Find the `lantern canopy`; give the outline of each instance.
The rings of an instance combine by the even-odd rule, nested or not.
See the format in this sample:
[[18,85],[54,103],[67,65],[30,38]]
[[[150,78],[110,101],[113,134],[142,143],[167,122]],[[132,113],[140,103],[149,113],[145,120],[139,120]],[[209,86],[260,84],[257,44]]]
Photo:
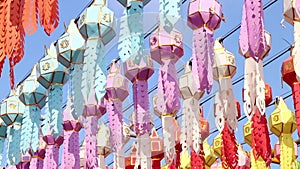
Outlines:
[[293,58],[292,56],[291,56],[287,58],[283,63],[281,68],[282,78],[288,85],[292,87],[294,83],[298,82],[294,67]]
[[211,1],[203,0],[194,0],[189,3],[188,16],[188,26],[192,28],[193,29],[200,28],[204,26],[208,27],[211,30],[216,30],[220,25],[221,20],[223,19],[222,6],[217,0],[209,0]]
[[20,94],[19,99],[25,104],[23,105],[30,106],[35,105],[39,107],[40,109],[44,107],[46,103],[47,92],[46,88],[41,85],[37,80],[37,66],[36,64],[33,68],[31,73],[29,77],[25,79],[25,81],[21,84],[20,89]]
[[[297,126],[296,123],[295,114],[288,109],[281,110],[280,108],[283,108],[278,106],[273,112],[269,118],[270,128],[270,129],[275,135],[279,137],[280,136],[284,133],[284,134],[288,134],[292,133],[296,130]],[[279,104],[280,102],[279,98],[276,98],[275,105]]]
[[77,23],[80,32],[85,39],[98,39],[102,41],[104,45],[111,41],[116,34],[114,30],[115,22],[114,13],[110,9],[106,7],[106,3],[105,0],[94,0],[91,6],[89,7],[81,14],[79,19]]
[[183,42],[182,40],[183,38],[181,33],[174,29],[169,33],[164,30],[165,29],[159,28],[158,27],[158,31],[151,35],[150,40],[150,50],[152,59],[153,59],[160,64],[162,64],[163,60],[167,60],[170,59],[174,61],[174,63],[182,57],[184,53],[183,48]]
[[58,61],[63,65],[68,68],[73,64],[83,64],[84,58],[83,56],[85,47],[85,41],[81,34],[80,33],[74,20],[71,20],[69,25],[65,33],[57,40],[56,45],[58,53]]
[[69,78],[69,74],[67,69],[63,65],[59,63],[57,57],[58,57],[57,54],[56,48],[53,43],[52,43],[49,49],[46,50],[45,57],[39,61],[37,68],[38,72],[38,77],[37,79],[41,84],[43,86],[47,89],[49,89],[51,85],[61,85],[65,84],[68,80]]
[[234,55],[230,52],[226,50],[225,49],[223,45],[224,44],[221,44],[219,39],[216,39],[215,43],[214,44],[214,51],[215,57],[214,55],[215,60],[213,68],[214,68],[213,75],[213,76],[215,80],[219,80],[219,78],[224,78],[228,77],[231,78],[235,75],[236,71],[236,64]]
[[8,126],[12,125],[14,123],[18,125],[21,125],[24,106],[22,102],[20,101],[18,96],[17,95],[14,90],[12,90],[8,98],[7,98],[2,102],[0,107],[1,113],[1,117],[4,123]]

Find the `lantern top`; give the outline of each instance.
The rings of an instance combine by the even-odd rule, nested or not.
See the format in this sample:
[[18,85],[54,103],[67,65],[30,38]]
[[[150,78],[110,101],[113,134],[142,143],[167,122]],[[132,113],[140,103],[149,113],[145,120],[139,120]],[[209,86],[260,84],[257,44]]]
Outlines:
[[33,68],[29,77],[28,76],[20,86],[20,94],[19,99],[27,106],[38,106],[40,109],[43,108],[46,103],[47,89],[43,86],[37,81],[37,63]]

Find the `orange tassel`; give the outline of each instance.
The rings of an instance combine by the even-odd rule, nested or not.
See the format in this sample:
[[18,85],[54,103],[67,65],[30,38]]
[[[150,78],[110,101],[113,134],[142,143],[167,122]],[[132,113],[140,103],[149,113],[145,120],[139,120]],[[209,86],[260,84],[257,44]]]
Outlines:
[[44,3],[44,20],[43,22],[44,30],[48,36],[57,28],[59,20],[58,0],[45,0]]
[[25,0],[24,4],[24,8],[22,20],[25,33],[30,35],[36,32],[37,28],[38,18],[38,1],[36,0]]
[[7,15],[6,17],[7,11],[6,13],[7,7],[7,1],[3,0],[0,0],[1,4],[0,9],[0,21],[1,25],[0,30],[0,78],[2,74],[2,71],[6,57],[5,53],[6,49],[5,42],[6,44],[6,27],[7,23],[6,21]]

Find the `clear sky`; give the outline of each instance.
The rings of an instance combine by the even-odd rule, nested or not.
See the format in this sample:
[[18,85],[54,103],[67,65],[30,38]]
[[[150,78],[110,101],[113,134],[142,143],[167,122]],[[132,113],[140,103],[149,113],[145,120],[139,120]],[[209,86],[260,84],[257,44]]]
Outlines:
[[[64,31],[63,22],[69,23],[70,19],[77,17],[90,1],[82,0],[65,0],[59,1],[60,13],[60,24],[56,31],[49,37],[45,34],[41,28],[33,36],[26,36],[25,47],[25,56],[21,62],[15,67],[15,78],[16,82],[22,81],[30,71],[33,66],[44,54],[44,45],[49,47],[51,42],[55,41]],[[288,47],[290,46],[286,41],[293,44],[293,27],[285,22],[286,29],[281,27],[280,22],[282,20],[283,2],[280,0],[263,0],[264,5],[271,1],[277,1],[265,10],[265,27],[272,35],[272,48],[269,55],[265,60],[269,60]],[[289,52],[286,53],[268,65],[264,67],[265,81],[270,84],[273,90],[273,99],[277,96],[288,96],[291,92],[291,88],[284,83],[282,88],[281,79],[281,63],[289,56]],[[231,0],[219,0],[223,6],[223,12],[227,21],[222,23],[220,28],[215,31],[215,37],[219,37],[223,36],[240,24],[242,13],[242,9],[243,1]],[[177,30],[184,31],[184,42],[185,54],[177,65],[177,70],[181,69],[186,62],[191,56],[192,31],[186,26],[187,10],[189,0],[182,5],[182,18],[176,26]],[[244,73],[244,57],[238,53],[238,40],[240,31],[239,29],[224,40],[225,48],[235,55],[237,66],[237,72],[233,79],[235,81],[241,78]],[[157,21],[157,16],[159,9],[158,0],[153,0],[145,7],[144,30],[147,33]],[[0,100],[6,98],[10,90],[8,77],[9,71],[8,65],[6,62],[0,81]],[[204,104],[204,116],[210,121],[210,130],[213,131],[216,129],[214,122],[213,103],[215,99],[211,99]],[[111,60],[118,57],[117,48],[118,35],[107,47],[106,61],[108,66]],[[114,11],[117,18],[123,17],[124,8],[115,0],[108,0],[108,7]],[[244,115],[242,101],[242,94],[243,80],[234,85],[234,94],[236,99],[240,102],[242,110],[242,118]],[[133,107],[128,108],[132,101],[132,95],[125,100],[123,108],[127,110],[123,113],[125,122],[129,123],[130,115],[133,111]],[[242,128],[247,121],[246,118],[239,122],[239,126],[236,135],[239,143],[244,143]],[[149,90],[157,85],[157,72],[149,79]],[[156,128],[161,127],[161,121],[157,116],[153,115],[154,123]],[[292,98],[285,99],[289,108],[294,111]],[[271,140],[272,148],[278,139],[275,135],[271,135]],[[267,108],[267,118],[274,109],[274,105]],[[149,51],[149,38],[145,38],[145,49]],[[211,142],[218,132],[209,136],[209,142]],[[218,84],[215,82],[212,94],[218,89]],[[204,95],[201,101],[205,100],[212,95]],[[106,159],[108,163],[112,162],[112,155]],[[100,120],[106,123],[107,117],[106,115]],[[157,91],[150,93],[150,104],[152,97]],[[130,147],[130,143],[125,146],[125,151]],[[245,144],[244,149],[249,150],[249,146]],[[279,165],[272,165],[272,168],[279,168]],[[157,71],[158,66],[156,63],[155,67]],[[182,75],[183,71],[181,71],[178,76]],[[160,135],[162,130],[158,130]],[[294,136],[297,136],[295,131]],[[65,97],[67,92],[65,91]]]

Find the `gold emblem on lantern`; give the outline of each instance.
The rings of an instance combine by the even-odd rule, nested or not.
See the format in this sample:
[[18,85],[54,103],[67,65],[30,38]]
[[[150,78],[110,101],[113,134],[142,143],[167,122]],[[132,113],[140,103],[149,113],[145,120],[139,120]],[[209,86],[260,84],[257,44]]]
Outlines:
[[180,43],[181,41],[181,39],[179,35],[175,35],[174,40],[177,42],[175,43]]
[[43,70],[46,71],[50,69],[50,65],[49,62],[46,62],[42,67]]
[[106,14],[103,15],[103,20],[105,20],[107,22],[111,22],[111,15],[106,13]]
[[277,122],[279,119],[278,115],[277,115],[273,117],[274,122]]
[[14,104],[9,104],[8,108],[9,106],[9,109],[14,110],[16,109],[16,105]]
[[61,48],[65,49],[66,48],[69,46],[69,41],[67,40],[63,40],[60,44]]
[[285,69],[286,71],[290,71],[291,70],[293,66],[291,62],[288,62],[285,67]]

